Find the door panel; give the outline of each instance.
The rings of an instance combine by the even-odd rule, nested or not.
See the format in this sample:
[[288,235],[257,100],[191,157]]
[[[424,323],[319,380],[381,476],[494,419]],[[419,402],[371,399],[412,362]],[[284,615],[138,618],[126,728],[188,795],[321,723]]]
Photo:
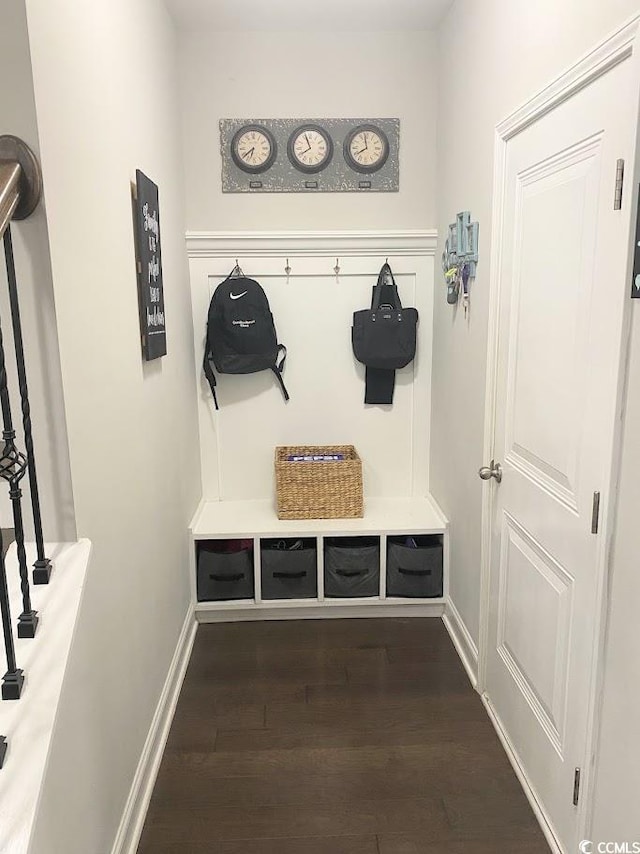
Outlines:
[[[510,462],[537,478],[572,507],[576,508],[575,483],[577,472],[577,450],[583,413],[579,410],[585,398],[590,294],[593,284],[593,255],[596,233],[596,218],[601,140],[597,138],[588,144],[580,143],[560,156],[546,160],[516,177],[516,201],[513,300],[510,319],[511,337],[508,359],[510,386],[507,402],[507,429],[506,452]],[[571,222],[571,235],[566,233]]]
[[543,809],[566,850],[576,850],[579,814],[572,802],[574,768],[588,769],[587,731],[595,649],[599,581],[604,550],[591,531],[592,492],[605,490],[611,472],[630,214],[612,209],[617,158],[634,156],[633,121],[616,107],[632,90],[631,63],[625,60],[506,142],[503,224],[498,232],[500,293],[496,417],[494,428],[494,458],[503,465],[502,483],[493,482],[489,639],[486,663],[486,692]]
[[505,512],[501,561],[497,650],[516,685],[561,756],[563,750],[566,710],[570,626],[572,615],[573,579],[510,515]]

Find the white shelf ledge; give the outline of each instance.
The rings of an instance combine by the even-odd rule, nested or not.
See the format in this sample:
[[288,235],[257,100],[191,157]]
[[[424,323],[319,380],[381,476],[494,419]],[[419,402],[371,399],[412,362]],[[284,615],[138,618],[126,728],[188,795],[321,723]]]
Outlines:
[[190,529],[193,540],[224,538],[280,537],[286,535],[307,536],[336,535],[424,534],[445,533],[448,523],[442,512],[431,497],[411,498],[366,499],[363,519],[278,520],[274,502],[267,500],[202,502],[191,523]]
[[[12,854],[26,854],[36,813],[36,809],[54,729],[55,718],[85,582],[91,547],[89,540],[71,544],[47,544],[45,550],[54,565],[50,584],[31,587],[32,606],[39,612],[40,622],[35,639],[15,639],[17,665],[26,672],[22,699],[15,701],[0,701],[0,733],[7,737],[9,745],[4,767],[0,772],[0,851]],[[15,543],[9,550],[6,560],[10,599],[14,627],[22,605]],[[29,572],[37,554],[34,544],[26,544]]]

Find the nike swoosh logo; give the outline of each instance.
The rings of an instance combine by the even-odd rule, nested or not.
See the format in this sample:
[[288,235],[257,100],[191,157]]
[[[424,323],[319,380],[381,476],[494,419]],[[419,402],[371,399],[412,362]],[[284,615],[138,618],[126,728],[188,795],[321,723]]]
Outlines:
[[246,291],[239,294],[234,294],[230,292],[230,297],[233,301],[240,298],[247,294],[247,291]]

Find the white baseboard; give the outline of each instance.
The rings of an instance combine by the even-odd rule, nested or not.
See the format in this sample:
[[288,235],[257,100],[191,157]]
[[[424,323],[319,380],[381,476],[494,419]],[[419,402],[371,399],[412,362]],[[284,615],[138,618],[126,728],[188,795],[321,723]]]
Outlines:
[[112,850],[112,854],[136,854],[146,815],[160,765],[193,645],[197,628],[197,623],[191,606],[186,616],[158,704],[155,711],[125,807],[119,829]]
[[515,750],[498,716],[486,695],[481,695],[489,717],[496,732],[533,811],[547,842],[550,847],[552,854],[569,854],[562,847],[554,834],[551,823],[544,809],[539,802],[526,772],[520,763]]
[[402,604],[377,601],[359,606],[345,601],[341,603],[320,602],[318,608],[305,605],[298,607],[292,605],[285,607],[253,606],[228,609],[215,607],[215,603],[197,603],[195,611],[198,623],[210,623],[279,620],[336,619],[370,619],[382,617],[428,617],[439,618],[443,616],[445,606],[442,602],[423,604],[412,604],[404,600]]
[[477,689],[478,681],[478,649],[461,616],[453,602],[449,600],[446,605],[443,621],[468,675],[473,687]]

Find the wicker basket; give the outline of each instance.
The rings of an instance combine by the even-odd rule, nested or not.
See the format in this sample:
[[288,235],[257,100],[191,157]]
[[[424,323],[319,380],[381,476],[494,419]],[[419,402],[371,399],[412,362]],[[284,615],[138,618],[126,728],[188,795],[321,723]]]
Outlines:
[[[278,519],[291,519],[359,518],[363,516],[362,463],[353,445],[341,446],[277,446],[275,453],[275,467]],[[326,455],[331,454],[344,454],[345,460],[304,462],[287,460],[287,456]]]

